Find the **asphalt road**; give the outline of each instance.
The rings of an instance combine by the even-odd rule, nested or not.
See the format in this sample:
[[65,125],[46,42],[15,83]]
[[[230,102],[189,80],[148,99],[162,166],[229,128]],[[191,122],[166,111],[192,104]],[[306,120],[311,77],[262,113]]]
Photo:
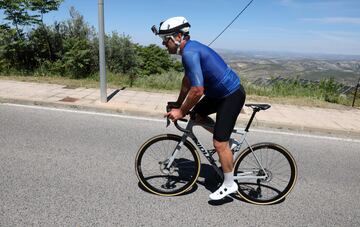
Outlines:
[[[289,149],[297,161],[299,172],[297,184],[286,200],[276,205],[264,206],[253,205],[231,197],[220,203],[209,202],[208,196],[210,192],[204,180],[200,179],[194,190],[185,195],[173,197],[161,197],[145,192],[139,187],[134,168],[135,155],[141,144],[150,137],[167,132],[176,132],[174,128],[166,129],[164,121],[143,119],[124,116],[66,111],[44,108],[26,107],[0,104],[0,226],[50,226],[54,225],[69,226],[179,226],[185,224],[191,226],[360,226],[360,141],[356,140],[262,130],[253,132],[249,138],[250,142],[271,141],[281,144]],[[209,142],[212,136],[199,129],[200,140]]]

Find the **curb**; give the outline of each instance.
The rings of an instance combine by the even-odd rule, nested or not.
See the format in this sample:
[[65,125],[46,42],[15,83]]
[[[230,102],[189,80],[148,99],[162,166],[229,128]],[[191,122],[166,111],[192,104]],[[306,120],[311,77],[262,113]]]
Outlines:
[[0,103],[8,103],[24,105],[39,106],[58,108],[70,109],[75,110],[90,111],[106,113],[117,114],[125,114],[135,116],[142,116],[153,117],[155,118],[159,116],[159,113],[155,112],[150,112],[133,109],[128,109],[112,107],[93,106],[83,105],[77,105],[73,103],[59,103],[42,101],[36,100],[38,101],[22,99],[17,99],[1,98],[0,96]]

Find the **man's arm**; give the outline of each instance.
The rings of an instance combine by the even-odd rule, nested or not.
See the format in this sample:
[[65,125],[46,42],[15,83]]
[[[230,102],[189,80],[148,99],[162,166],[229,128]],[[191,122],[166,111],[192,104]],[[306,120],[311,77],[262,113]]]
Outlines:
[[203,84],[204,84],[204,80],[201,67],[200,57],[199,53],[193,52],[186,52],[188,53],[183,53],[182,58],[183,64],[185,68],[186,75],[183,79],[182,87],[177,103],[181,105],[180,109],[173,109],[165,115],[169,117],[171,120],[175,121],[182,118],[188,113],[191,108],[195,106],[200,99],[204,93],[204,89]]
[[176,102],[179,106],[181,106],[189,92],[190,88],[190,82],[187,76],[185,74],[182,80],[182,83],[180,92],[178,98]]
[[191,87],[188,93],[187,97],[185,101],[181,106],[180,109],[173,109],[169,112],[164,115],[164,117],[169,117],[171,120],[175,121],[184,117],[193,106],[195,106],[202,96],[204,92],[204,88],[201,86],[194,86],[192,87]]
[[188,95],[185,101],[182,105],[180,109],[183,114],[184,115],[188,113],[190,109],[194,107],[198,102],[202,96],[204,92],[204,87],[200,86],[194,86],[192,87],[191,87],[188,93]]

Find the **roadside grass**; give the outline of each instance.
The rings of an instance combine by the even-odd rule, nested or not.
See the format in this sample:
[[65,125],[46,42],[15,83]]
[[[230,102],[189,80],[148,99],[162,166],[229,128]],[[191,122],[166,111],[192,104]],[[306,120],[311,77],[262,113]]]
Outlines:
[[[296,79],[287,82],[281,81],[275,83],[270,86],[258,86],[251,83],[245,80],[242,81],[247,93],[253,96],[261,97],[265,97],[278,102],[298,105],[315,106],[324,107],[340,105],[343,106],[351,106],[353,99],[354,95],[345,95],[338,92],[342,85],[331,79],[322,80],[318,83],[314,83],[302,84]],[[358,93],[355,104],[356,108],[360,106],[360,96]]]
[[[128,75],[116,74],[107,72],[106,76],[107,84],[107,88],[122,88],[124,87],[128,89],[137,90],[153,91],[162,92],[175,92],[180,88],[181,84],[182,76],[174,72],[164,74],[138,77],[132,82],[130,77]],[[94,74],[86,78],[76,79],[54,75],[47,76],[43,75],[31,75],[27,76],[14,74],[5,76],[0,74],[0,79],[5,80],[10,80],[26,82],[43,83],[54,84],[58,84],[74,88],[78,87],[93,88],[100,88],[100,79],[98,74]]]
[[[291,84],[279,84],[269,87],[261,87],[253,85],[244,78],[242,82],[247,93],[247,103],[252,102],[277,103],[282,104],[328,108],[344,109],[345,106],[349,107],[352,103],[352,98],[337,94],[333,91],[337,87],[332,82],[323,84],[319,87],[315,87],[314,85],[304,86],[295,82]],[[134,90],[141,90],[168,93],[178,93],[180,88],[183,74],[176,72],[170,72],[157,75],[145,76],[141,76],[137,77],[132,80],[128,75],[119,74],[115,74],[107,72],[107,87],[113,89],[124,88]],[[94,74],[87,78],[79,79],[74,79],[54,75],[48,76],[31,75],[27,76],[13,74],[5,76],[0,74],[0,79],[5,80],[13,80],[17,81],[41,83],[58,84],[74,88],[78,87],[93,88],[99,88],[100,84],[98,74]],[[360,99],[359,94],[354,106],[360,107]]]
[[56,76],[31,76],[15,75],[11,75],[3,76],[5,75],[0,75],[0,79],[5,80],[9,80],[25,82],[43,83],[52,84],[57,84],[66,86],[71,87],[80,87],[91,88],[95,88],[99,87],[98,82],[95,80],[89,78],[85,79],[71,79],[66,77]]

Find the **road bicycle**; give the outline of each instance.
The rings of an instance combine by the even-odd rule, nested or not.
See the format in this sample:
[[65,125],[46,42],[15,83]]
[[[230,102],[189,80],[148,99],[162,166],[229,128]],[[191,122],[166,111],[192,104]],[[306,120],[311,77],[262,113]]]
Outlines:
[[[189,112],[190,119],[180,119],[179,121],[187,122],[185,129],[179,125],[177,120],[174,123],[175,127],[182,132],[182,136],[171,134],[164,134],[153,137],[146,141],[140,148],[136,156],[135,165],[136,173],[140,183],[149,191],[155,194],[163,196],[176,196],[191,190],[199,177],[201,164],[199,155],[199,151],[203,154],[222,181],[223,173],[213,156],[216,152],[215,149],[207,150],[197,138],[193,131],[193,127],[197,125],[204,127],[210,128],[214,126],[214,122],[210,123],[197,123],[195,120],[195,112]],[[295,160],[288,150],[282,146],[271,142],[264,142],[250,145],[246,139],[249,130],[255,116],[259,111],[266,110],[272,106],[266,104],[246,104],[245,106],[250,107],[253,111],[245,129],[234,128],[230,141],[234,159],[234,179],[238,186],[238,194],[241,198],[250,203],[264,205],[273,204],[283,200],[290,192],[293,188],[297,179],[297,166]],[[174,103],[168,102],[167,112],[173,107]],[[236,140],[232,137],[236,134],[240,135],[240,139]],[[246,145],[245,149],[241,150],[242,144]],[[188,139],[189,137],[193,142],[192,144]],[[167,126],[171,123],[168,119]]]

